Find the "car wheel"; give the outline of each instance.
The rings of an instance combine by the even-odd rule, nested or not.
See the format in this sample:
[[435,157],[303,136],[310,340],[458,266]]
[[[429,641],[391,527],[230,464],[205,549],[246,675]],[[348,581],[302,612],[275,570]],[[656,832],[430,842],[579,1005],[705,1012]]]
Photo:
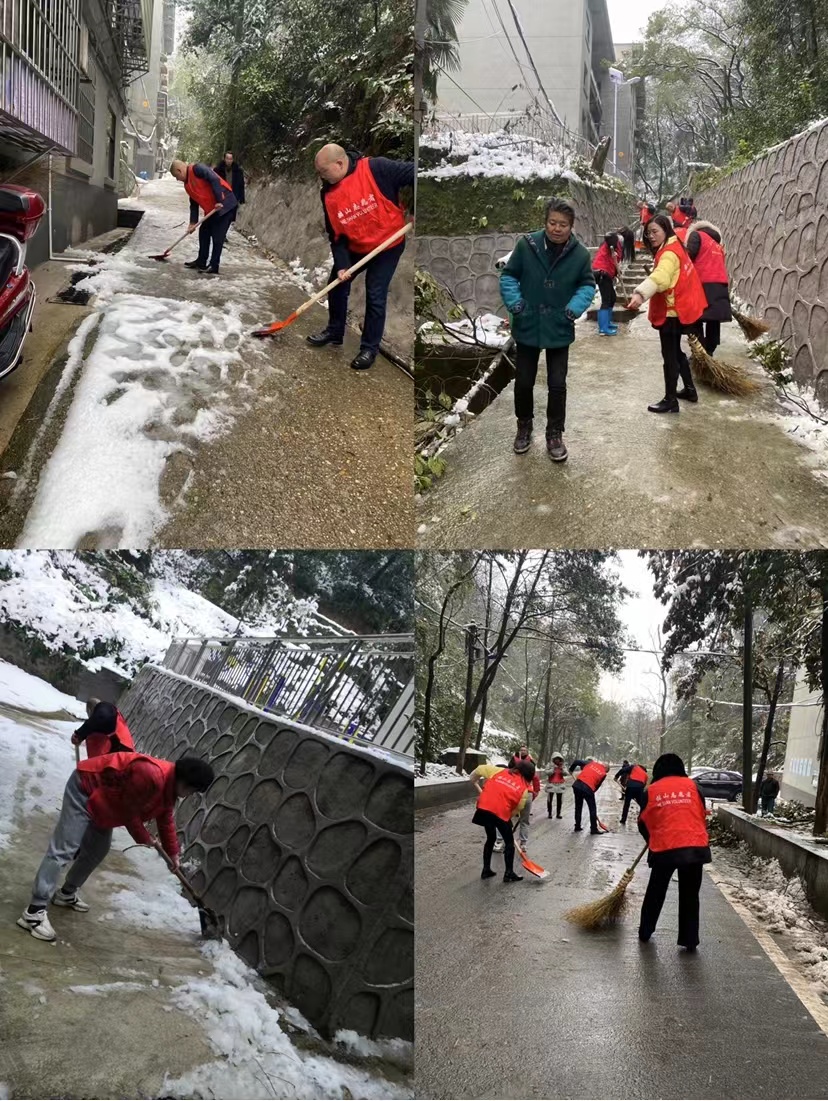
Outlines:
[[727,798],[728,802],[735,802],[737,798],[738,792],[732,790],[728,793]]

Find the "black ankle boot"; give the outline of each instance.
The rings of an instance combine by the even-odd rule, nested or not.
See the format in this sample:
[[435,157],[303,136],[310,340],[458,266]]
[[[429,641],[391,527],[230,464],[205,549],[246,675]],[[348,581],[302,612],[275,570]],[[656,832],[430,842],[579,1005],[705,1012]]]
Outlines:
[[648,411],[655,413],[680,413],[679,404],[677,398],[669,398],[665,396],[659,402],[648,405]]
[[514,452],[518,454],[523,454],[529,450],[533,425],[533,418],[517,419],[517,433],[514,441],[513,448]]

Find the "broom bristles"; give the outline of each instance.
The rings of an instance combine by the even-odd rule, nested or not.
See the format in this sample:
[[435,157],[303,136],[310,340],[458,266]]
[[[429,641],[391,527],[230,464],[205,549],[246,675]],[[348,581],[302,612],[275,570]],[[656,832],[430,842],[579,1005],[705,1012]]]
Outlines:
[[733,316],[737,321],[749,342],[753,342],[770,330],[770,325],[764,321],[743,313],[731,307],[731,311]]
[[759,391],[761,387],[741,366],[729,364],[714,358],[708,354],[696,336],[690,335],[689,340],[691,351],[693,372],[700,381],[713,389],[734,396],[745,396]]
[[627,902],[626,890],[632,879],[632,871],[627,871],[612,892],[597,901],[579,906],[568,911],[564,916],[566,920],[586,930],[596,930],[607,926],[619,920],[625,909]]

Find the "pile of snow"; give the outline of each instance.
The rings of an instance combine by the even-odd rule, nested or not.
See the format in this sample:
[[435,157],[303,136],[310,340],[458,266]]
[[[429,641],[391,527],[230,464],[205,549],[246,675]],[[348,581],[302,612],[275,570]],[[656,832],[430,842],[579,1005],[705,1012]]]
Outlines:
[[280,1023],[280,1011],[272,1007],[264,996],[256,973],[240,960],[225,943],[210,942],[200,949],[212,968],[211,975],[192,979],[171,992],[173,1006],[191,1015],[203,1029],[218,1059],[174,1080],[166,1077],[162,1095],[169,1098],[218,1097],[226,1099],[260,1099],[278,1097],[394,1099],[413,1097],[413,1093],[367,1071],[321,1056],[299,1054]]
[[[524,135],[515,134],[502,130],[487,134],[456,131],[423,134],[420,146],[440,150],[445,155],[439,167],[419,171],[420,178],[443,179],[462,176],[477,177],[506,177],[520,181],[527,181],[534,178],[561,178],[578,181],[580,177],[570,168],[571,154],[565,150]],[[449,159],[463,158],[461,163],[449,163]]]
[[5,704],[43,715],[49,715],[61,712],[66,712],[82,720],[86,718],[85,708],[77,699],[56,689],[45,681],[24,671],[6,661],[0,659],[0,704]]
[[505,348],[511,340],[511,333],[508,322],[495,314],[486,313],[475,318],[473,322],[469,319],[465,318],[461,320],[447,323],[444,327],[459,340],[463,343],[475,343],[489,348],[500,349]]
[[415,784],[419,786],[436,782],[455,781],[468,781],[467,775],[458,775],[454,766],[439,763],[427,762],[424,776],[417,772],[415,775]]
[[116,830],[113,836],[113,847],[122,851],[134,870],[134,874],[124,875],[103,869],[99,874],[99,881],[112,889],[109,900],[110,908],[98,915],[97,921],[117,921],[137,928],[159,930],[180,935],[185,932],[197,938],[200,928],[197,909],[183,896],[179,882],[168,870],[160,857],[155,851],[142,847],[130,847],[136,845],[126,830]]
[[322,266],[318,266],[311,272],[304,266],[299,258],[295,258],[289,264],[290,273],[294,282],[299,286],[310,296],[327,284],[330,274],[330,268]]
[[801,880],[797,875],[787,880],[777,860],[765,860],[753,855],[743,841],[736,848],[717,850],[716,865],[718,873],[735,897],[754,913],[766,926],[768,932],[785,937],[786,947],[796,953],[795,959],[808,979],[816,984],[823,995],[828,995],[828,923],[813,910]]

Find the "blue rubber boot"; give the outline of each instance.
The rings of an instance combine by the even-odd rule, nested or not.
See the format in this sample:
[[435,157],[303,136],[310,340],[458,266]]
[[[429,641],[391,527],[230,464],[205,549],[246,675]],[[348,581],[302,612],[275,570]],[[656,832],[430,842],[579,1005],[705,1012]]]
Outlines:
[[599,335],[609,335],[608,330],[608,315],[610,311],[603,309],[599,309],[597,313],[598,323],[598,331]]
[[618,332],[618,326],[613,322],[612,318],[613,312],[611,308],[606,311],[607,315],[607,331],[608,335],[616,335]]

